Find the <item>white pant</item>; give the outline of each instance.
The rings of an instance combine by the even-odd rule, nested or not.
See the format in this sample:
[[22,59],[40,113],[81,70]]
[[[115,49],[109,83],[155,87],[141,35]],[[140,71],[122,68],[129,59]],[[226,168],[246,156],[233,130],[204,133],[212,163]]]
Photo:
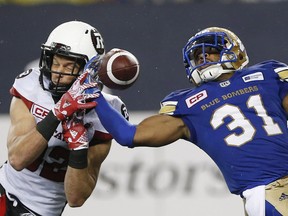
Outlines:
[[[267,185],[263,185],[255,187],[256,188],[249,189],[243,192],[245,207],[245,211],[246,215],[251,216],[265,216],[277,215],[288,216],[288,176],[285,176]],[[265,205],[268,204],[270,205]]]
[[260,185],[262,186],[258,186],[251,189],[245,190],[243,193],[243,195],[245,199],[245,209],[246,213],[250,216],[265,216],[265,185]]

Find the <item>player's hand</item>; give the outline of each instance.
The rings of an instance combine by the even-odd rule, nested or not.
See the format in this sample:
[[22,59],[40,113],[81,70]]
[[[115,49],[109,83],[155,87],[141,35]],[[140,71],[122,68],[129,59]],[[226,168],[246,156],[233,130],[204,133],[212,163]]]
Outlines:
[[68,146],[70,150],[79,150],[86,149],[89,147],[89,143],[88,139],[87,134],[88,125],[84,125],[83,122],[83,118],[84,114],[79,113],[75,113],[71,119],[70,120],[66,120],[62,122],[64,140],[68,143]]
[[89,73],[91,79],[92,77],[92,79],[96,78],[98,70],[100,69],[101,63],[100,55],[96,54],[98,55],[93,56],[86,64],[84,68],[84,71]]
[[85,83],[97,83],[97,87],[91,88],[86,90],[85,92],[88,93],[95,93],[101,91],[103,87],[103,84],[99,78],[98,73],[99,70],[101,66],[101,62],[100,55],[96,54],[98,55],[93,56],[86,64],[84,68],[84,71],[89,73],[85,81]]
[[86,92],[85,90],[92,88],[97,87],[98,84],[95,82],[84,82],[88,75],[88,72],[85,72],[77,78],[71,87],[66,93],[62,95],[61,99],[57,102],[55,106],[52,110],[55,116],[61,121],[68,118],[69,117],[75,112],[80,110],[93,108],[98,104],[94,101],[91,100],[100,96],[97,92]]

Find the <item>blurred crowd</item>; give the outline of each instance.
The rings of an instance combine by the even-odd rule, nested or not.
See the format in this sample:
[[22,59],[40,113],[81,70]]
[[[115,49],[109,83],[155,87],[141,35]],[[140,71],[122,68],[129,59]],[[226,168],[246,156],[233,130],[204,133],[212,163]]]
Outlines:
[[0,0],[0,4],[12,4],[27,5],[48,4],[64,3],[67,4],[84,4],[105,3],[118,3],[139,4],[154,4],[159,5],[167,3],[177,3],[181,4],[182,3],[202,3],[213,2],[217,1],[221,3],[228,3],[226,4],[239,2],[246,3],[256,3],[265,2],[274,3],[288,1],[288,0]]

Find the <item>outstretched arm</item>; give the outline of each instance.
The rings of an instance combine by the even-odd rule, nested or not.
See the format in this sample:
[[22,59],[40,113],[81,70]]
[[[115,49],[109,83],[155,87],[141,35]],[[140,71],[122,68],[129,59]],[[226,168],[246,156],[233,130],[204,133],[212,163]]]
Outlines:
[[184,139],[189,139],[190,135],[188,129],[182,120],[183,119],[167,115],[159,114],[147,118],[142,121],[137,127],[136,132],[134,138],[134,142],[135,146],[141,146],[158,147],[166,145],[183,138]]
[[144,120],[137,126],[130,123],[121,115],[108,104],[100,92],[100,97],[95,100],[98,104],[95,108],[96,111],[102,124],[105,128],[113,137],[119,144],[130,147],[141,146],[159,147],[160,146],[166,145],[175,141],[182,138],[185,139],[189,139],[190,135],[189,131],[183,121],[179,118],[166,115],[157,115],[149,117]]
[[[157,147],[165,145],[177,140],[181,138],[189,139],[190,135],[189,131],[182,119],[170,116],[163,115],[159,115],[153,116],[144,120],[137,126],[130,123],[107,103],[107,102],[101,93],[99,89],[95,88],[90,88],[84,92],[91,93],[96,93],[100,96],[94,100],[99,104],[95,108],[95,109],[102,124],[105,128],[113,137],[118,143],[124,146],[127,146],[131,148],[135,146],[146,146]],[[94,56],[85,66],[84,71],[90,73],[85,82],[90,83],[93,77],[97,77],[98,70],[100,61],[98,56]],[[95,81],[98,82],[97,78]]]

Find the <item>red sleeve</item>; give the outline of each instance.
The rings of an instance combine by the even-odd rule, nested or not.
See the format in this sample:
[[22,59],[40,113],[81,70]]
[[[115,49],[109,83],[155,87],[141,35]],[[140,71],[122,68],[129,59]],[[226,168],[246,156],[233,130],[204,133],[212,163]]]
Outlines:
[[1,184],[0,185],[0,216],[4,215],[2,216],[6,215],[6,196],[5,191]]
[[90,146],[94,146],[101,143],[112,140],[113,139],[112,135],[108,134],[109,133],[104,133],[99,131],[95,131],[92,139],[90,142]]
[[28,100],[23,96],[13,87],[10,89],[10,94],[13,96],[18,98],[22,100],[28,108],[30,110],[32,106],[33,103],[32,102]]

